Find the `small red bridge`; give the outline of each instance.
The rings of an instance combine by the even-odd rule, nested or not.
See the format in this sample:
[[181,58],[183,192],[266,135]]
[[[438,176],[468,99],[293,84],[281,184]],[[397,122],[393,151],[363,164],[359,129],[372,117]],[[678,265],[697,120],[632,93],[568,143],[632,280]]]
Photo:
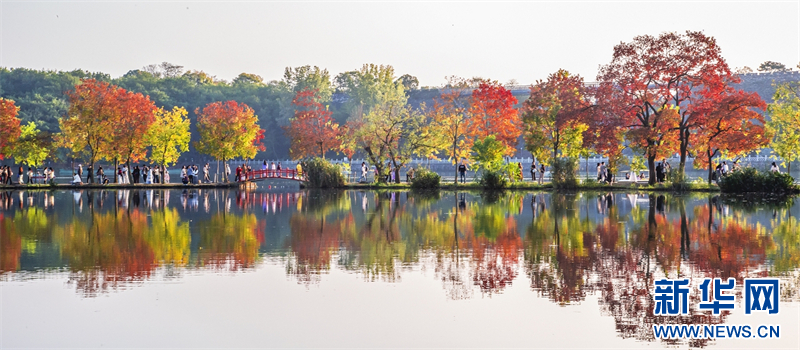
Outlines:
[[283,179],[303,182],[306,181],[305,177],[303,173],[298,174],[297,170],[291,169],[282,169],[280,170],[252,170],[244,173],[244,179],[239,179],[239,182],[248,181],[254,181],[268,179]]

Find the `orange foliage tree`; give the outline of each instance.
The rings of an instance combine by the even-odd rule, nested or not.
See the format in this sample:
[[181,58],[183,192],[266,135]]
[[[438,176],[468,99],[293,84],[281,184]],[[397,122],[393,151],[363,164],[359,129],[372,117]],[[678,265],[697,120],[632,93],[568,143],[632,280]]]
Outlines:
[[[118,161],[124,161],[130,170],[132,163],[146,158],[147,148],[145,135],[155,120],[156,105],[148,96],[119,89],[115,103],[117,110],[115,117],[111,122],[113,127],[106,157],[109,160],[113,160],[116,166]],[[128,171],[128,176],[132,178],[132,173]],[[115,170],[115,180],[118,173]]]
[[[61,146],[68,148],[75,154],[82,156],[90,163],[90,169],[94,169],[94,162],[104,158],[113,160],[113,147],[114,135],[125,130],[118,130],[122,107],[119,104],[121,97],[127,94],[125,90],[105,82],[99,82],[93,79],[84,80],[72,91],[66,92],[70,105],[67,116],[59,120],[61,132],[59,139]],[[93,182],[93,174],[89,172],[89,182]]]
[[319,101],[318,91],[305,89],[296,93],[293,103],[296,109],[294,118],[290,119],[290,124],[284,127],[284,131],[291,140],[290,153],[293,159],[319,156],[324,158],[327,150],[339,149],[341,144],[339,124],[331,117],[332,113],[322,106]]
[[[431,127],[439,130],[448,144],[447,148],[452,147],[452,150],[447,150],[453,164],[457,164],[460,158],[464,158],[469,156],[469,150],[466,146],[466,141],[465,137],[467,129],[467,113],[469,105],[469,91],[467,82],[462,79],[454,77],[449,77],[447,86],[442,91],[439,97],[434,99],[434,103],[426,112],[431,124]],[[457,184],[458,176],[458,171],[456,166],[454,169],[455,175],[454,180]]]
[[248,159],[254,158],[257,152],[265,149],[262,141],[264,131],[258,125],[258,118],[254,113],[253,109],[245,104],[234,101],[208,103],[201,111],[199,107],[194,111],[198,115],[197,122],[197,128],[200,135],[200,140],[194,143],[195,148],[201,153],[209,155],[224,162],[237,157]]
[[514,155],[519,137],[522,131],[520,117],[518,111],[513,106],[518,102],[511,92],[496,82],[483,81],[472,93],[468,114],[466,133],[469,148],[475,140],[483,139],[493,134],[506,148],[504,155]]
[[21,133],[20,120],[17,116],[19,108],[15,106],[14,101],[0,98],[0,160],[4,159],[10,153],[10,149],[14,141],[19,138]]
[[766,109],[766,103],[755,93],[750,93],[729,88],[724,92],[706,101],[696,113],[698,119],[702,118],[703,122],[697,125],[697,132],[691,134],[691,143],[696,151],[694,166],[698,168],[706,167],[708,171],[708,182],[711,183],[712,171],[712,158],[718,155],[737,155],[749,152],[764,146],[768,143],[770,138],[766,135],[764,126],[765,122],[763,115],[754,109]]

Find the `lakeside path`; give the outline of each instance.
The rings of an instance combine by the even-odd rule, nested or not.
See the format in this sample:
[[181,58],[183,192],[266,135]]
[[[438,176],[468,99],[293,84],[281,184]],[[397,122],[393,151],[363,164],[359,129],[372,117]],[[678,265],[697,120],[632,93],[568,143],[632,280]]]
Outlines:
[[81,185],[63,184],[54,184],[56,185],[42,184],[14,185],[0,185],[0,190],[41,190],[64,189],[170,189],[193,188],[234,188],[245,183],[211,183],[193,184],[171,183],[166,184],[108,184],[104,185],[100,184],[85,184]]

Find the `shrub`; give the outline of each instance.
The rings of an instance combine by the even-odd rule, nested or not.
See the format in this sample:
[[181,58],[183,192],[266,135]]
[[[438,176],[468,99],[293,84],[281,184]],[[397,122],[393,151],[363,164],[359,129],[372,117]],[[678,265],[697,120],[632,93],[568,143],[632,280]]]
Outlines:
[[578,187],[578,180],[576,177],[577,163],[574,159],[568,158],[561,158],[555,160],[551,168],[552,182],[554,188],[563,189],[573,189]]
[[440,186],[440,182],[441,178],[439,174],[428,169],[424,168],[420,168],[415,171],[414,176],[411,181],[411,187],[415,189],[438,189]]
[[514,162],[506,164],[505,169],[509,181],[513,183],[514,182],[522,181],[522,172],[520,171],[519,164],[517,163],[512,163]]
[[330,188],[343,187],[345,184],[345,179],[342,173],[342,167],[332,164],[326,160],[321,158],[315,158],[303,163],[302,166],[306,176],[308,187],[315,188]]
[[751,167],[747,167],[742,170],[733,172],[719,180],[719,185],[722,192],[731,193],[738,193],[755,192],[785,194],[792,193],[795,189],[794,184],[794,179],[788,174],[783,173],[759,171]]
[[499,171],[489,171],[487,170],[482,173],[479,183],[483,188],[488,189],[502,189],[508,186],[508,181],[503,173]]

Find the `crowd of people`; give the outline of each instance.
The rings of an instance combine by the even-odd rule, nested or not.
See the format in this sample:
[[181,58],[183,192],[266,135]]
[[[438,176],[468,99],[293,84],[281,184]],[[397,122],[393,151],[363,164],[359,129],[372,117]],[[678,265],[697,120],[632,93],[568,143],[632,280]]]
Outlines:
[[46,167],[41,170],[35,170],[29,166],[26,173],[24,167],[20,166],[15,174],[12,167],[3,165],[4,166],[0,166],[0,184],[4,185],[21,184],[39,184],[52,183],[55,178],[55,172],[52,167]]

